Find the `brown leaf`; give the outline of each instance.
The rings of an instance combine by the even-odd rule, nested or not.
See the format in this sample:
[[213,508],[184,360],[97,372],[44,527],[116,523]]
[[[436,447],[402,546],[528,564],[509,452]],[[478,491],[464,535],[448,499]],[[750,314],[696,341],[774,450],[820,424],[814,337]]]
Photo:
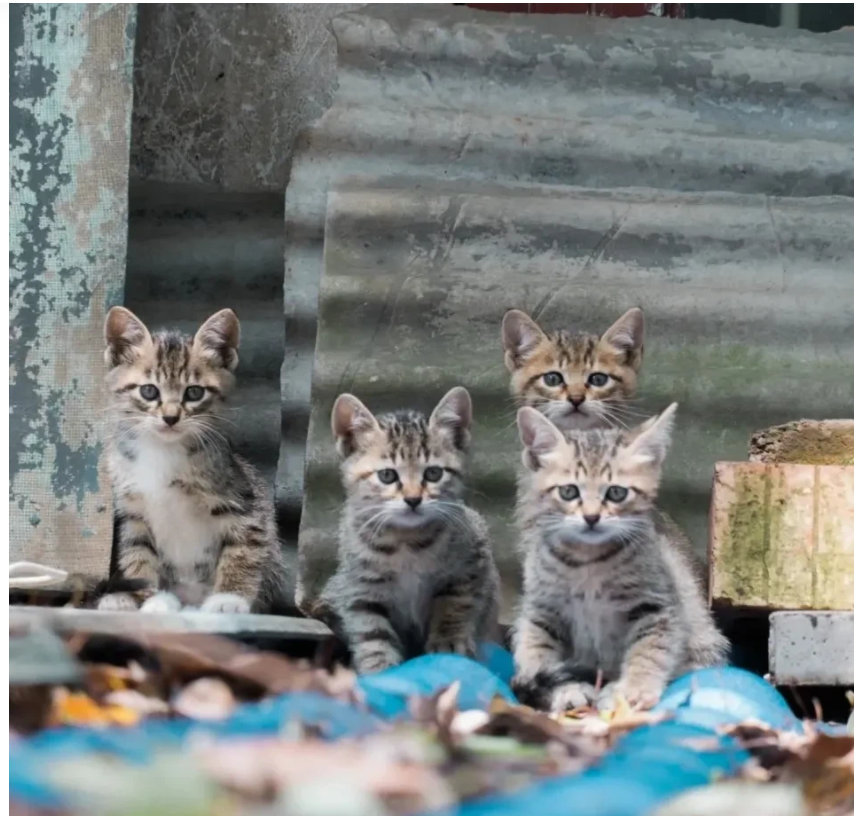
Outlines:
[[42,729],[48,725],[52,708],[52,691],[50,685],[10,685],[9,709],[10,727],[23,734],[30,734]]
[[[239,697],[253,699],[266,695],[300,691],[313,691],[343,699],[352,699],[355,675],[341,668],[333,674],[311,667],[308,662],[291,660],[274,653],[258,651],[226,638],[202,633],[134,632],[113,640],[130,642],[141,648],[155,659],[166,683],[181,685],[204,676],[217,676],[228,682]],[[79,651],[86,644],[77,643]]]
[[512,705],[496,697],[489,707],[490,720],[475,732],[476,734],[512,737],[521,743],[531,745],[556,744],[562,746],[567,756],[588,760],[601,756],[604,747],[589,735],[582,733],[575,733],[547,714],[537,711],[526,706]]

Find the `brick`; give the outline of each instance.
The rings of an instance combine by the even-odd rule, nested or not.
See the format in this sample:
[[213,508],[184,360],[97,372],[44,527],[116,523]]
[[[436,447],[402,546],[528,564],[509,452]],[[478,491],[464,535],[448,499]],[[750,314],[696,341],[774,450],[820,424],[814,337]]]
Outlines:
[[853,610],[853,467],[720,462],[716,464],[711,509],[709,562],[711,600],[716,606],[766,610]]
[[770,617],[769,660],[771,680],[778,685],[852,685],[854,680],[854,620],[852,612],[833,612],[813,610],[773,612]]
[[854,465],[854,421],[850,419],[835,420],[800,420],[758,431],[751,438],[749,448],[749,461],[784,464]]

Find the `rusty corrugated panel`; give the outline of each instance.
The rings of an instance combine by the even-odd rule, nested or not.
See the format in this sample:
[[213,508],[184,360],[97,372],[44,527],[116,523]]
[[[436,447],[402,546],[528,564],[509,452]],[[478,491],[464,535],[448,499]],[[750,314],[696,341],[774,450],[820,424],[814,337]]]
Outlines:
[[[489,424],[499,401],[509,413],[495,336],[504,307],[535,308],[551,286],[564,284],[543,315],[556,323],[600,322],[636,299],[649,306],[652,344],[644,390],[652,408],[667,398],[687,396],[679,450],[688,458],[669,480],[673,507],[701,544],[708,467],[715,450],[745,455],[745,439],[737,437],[777,416],[850,414],[850,202],[853,180],[853,42],[848,33],[818,35],[707,21],[627,20],[499,15],[443,6],[378,6],[334,20],[339,49],[339,89],[333,107],[301,138],[286,195],[285,358],[282,377],[284,438],[278,473],[278,496],[287,518],[297,520],[304,497],[304,460],[322,257],[329,272],[321,308],[305,516],[301,526],[301,556],[313,566],[306,575],[310,587],[321,582],[332,542],[329,520],[338,497],[324,415],[335,392],[347,387],[385,406],[434,400],[448,381],[468,381]],[[508,542],[501,502],[509,499],[513,435],[505,435],[492,465],[483,458],[475,469],[501,540]],[[810,268],[836,294],[816,299],[803,314],[793,303],[808,283],[796,280]],[[786,383],[785,364],[825,382],[816,399]],[[616,265],[594,248],[618,222],[621,261]],[[459,294],[464,306],[442,299],[435,279]],[[623,225],[629,188],[644,188]],[[332,194],[351,175],[369,180]],[[371,345],[364,335],[366,322],[380,326]],[[463,181],[454,195],[436,182]],[[358,351],[357,375],[343,363]],[[765,393],[768,365],[777,388]],[[401,284],[401,297],[390,301],[389,287]],[[707,313],[695,296],[714,298]],[[395,195],[376,191],[391,185],[404,189]],[[725,201],[716,190],[740,195]],[[519,200],[509,184],[522,186]]]
[[121,300],[125,268],[132,53],[136,11],[134,4],[17,4],[10,6],[11,95],[10,336],[10,560],[30,559],[96,577],[108,570],[112,532],[111,497],[102,458],[103,400],[102,326],[106,308]]
[[678,424],[663,491],[663,503],[690,534],[697,549],[704,553],[713,463],[718,460],[744,460],[752,431],[794,417],[850,416],[853,410],[852,199],[841,197],[794,199],[712,193],[696,194],[547,187],[494,187],[468,184],[380,187],[342,184],[329,195],[309,438],[306,501],[301,529],[301,556],[308,576],[320,581],[333,557],[336,513],[342,499],[328,417],[336,394],[348,390],[379,411],[408,405],[428,410],[448,388],[461,383],[472,391],[475,409],[472,500],[489,518],[505,576],[515,577],[512,511],[519,447],[498,329],[505,309],[519,306],[549,326],[603,331],[624,309],[641,304],[647,316],[646,357],[636,411],[646,415],[679,401]]

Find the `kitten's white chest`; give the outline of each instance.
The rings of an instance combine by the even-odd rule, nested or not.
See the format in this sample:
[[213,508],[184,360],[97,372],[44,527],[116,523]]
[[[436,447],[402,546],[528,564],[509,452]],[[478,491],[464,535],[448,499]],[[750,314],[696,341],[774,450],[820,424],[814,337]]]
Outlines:
[[177,480],[186,480],[191,476],[186,455],[180,446],[154,443],[141,448],[135,461],[130,464],[128,476],[129,486],[142,497],[145,518],[153,534],[158,551],[177,570],[179,581],[195,581],[194,565],[202,561],[205,550],[213,548],[217,539],[217,522],[195,496],[189,495],[173,483]]

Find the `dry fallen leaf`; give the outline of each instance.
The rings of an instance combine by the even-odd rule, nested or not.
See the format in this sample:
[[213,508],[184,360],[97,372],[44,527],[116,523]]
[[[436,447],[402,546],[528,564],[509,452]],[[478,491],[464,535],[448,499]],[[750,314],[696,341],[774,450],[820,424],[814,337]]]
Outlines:
[[85,693],[81,692],[71,692],[61,687],[54,690],[51,720],[54,725],[97,726],[119,725],[128,726],[137,724],[141,718],[140,713],[124,706],[118,705],[100,705]]

